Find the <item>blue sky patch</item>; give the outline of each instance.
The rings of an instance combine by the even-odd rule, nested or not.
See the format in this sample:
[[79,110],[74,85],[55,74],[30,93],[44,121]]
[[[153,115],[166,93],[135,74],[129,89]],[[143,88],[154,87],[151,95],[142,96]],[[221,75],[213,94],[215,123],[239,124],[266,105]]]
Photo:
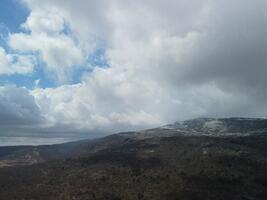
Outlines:
[[20,25],[24,22],[25,22],[28,15],[29,15],[29,11],[27,7],[24,5],[18,0],[1,0],[0,3],[0,22],[1,26],[6,26],[11,33],[18,32],[20,31]]

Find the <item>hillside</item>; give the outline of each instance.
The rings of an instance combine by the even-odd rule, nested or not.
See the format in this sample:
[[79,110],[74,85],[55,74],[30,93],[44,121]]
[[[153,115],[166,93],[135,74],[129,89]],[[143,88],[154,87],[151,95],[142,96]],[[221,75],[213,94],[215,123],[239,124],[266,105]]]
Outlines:
[[220,200],[228,199],[237,200],[267,200],[267,135],[265,131],[267,127],[267,121],[263,119],[243,119],[239,118],[221,119],[211,119],[205,118],[181,122],[154,129],[130,133],[122,133],[91,141],[83,141],[60,145],[33,147],[14,147],[8,151],[6,146],[4,151],[0,151],[0,159],[23,154],[17,153],[37,151],[37,158],[43,157],[34,164],[23,166],[3,167],[0,171],[0,199],[35,200],[66,200],[70,199],[81,200],[89,199],[106,200],[152,200],[178,200],[209,200],[213,199]]

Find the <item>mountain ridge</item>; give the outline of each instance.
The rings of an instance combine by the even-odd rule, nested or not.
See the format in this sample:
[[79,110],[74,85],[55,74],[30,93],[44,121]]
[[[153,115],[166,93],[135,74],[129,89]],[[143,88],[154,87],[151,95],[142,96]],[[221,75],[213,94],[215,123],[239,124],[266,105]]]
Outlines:
[[[263,131],[267,124],[265,120],[250,120],[255,123],[249,123],[245,120],[229,119],[220,119],[218,123],[224,122],[223,126],[214,126],[214,120],[217,124],[219,119],[197,119],[184,122],[187,127],[175,124],[170,128],[163,127],[136,132],[124,132],[93,140],[87,140],[59,145],[32,147],[27,147],[28,149],[15,148],[8,153],[8,146],[4,154],[0,147],[0,160],[29,154],[33,151],[38,151],[41,162],[17,164],[7,167],[0,168],[0,199],[21,200],[129,200],[223,200],[227,199],[238,200],[267,200],[267,134]],[[224,128],[222,132],[230,130],[235,130],[236,135],[212,134],[217,132],[217,127]],[[205,123],[211,123],[212,127],[207,135]],[[250,134],[245,134],[248,130]],[[196,131],[190,134],[192,130]]]
[[222,137],[226,137],[230,136],[235,137],[245,137],[253,135],[258,135],[267,133],[267,119],[263,118],[198,118],[190,120],[180,121],[170,124],[152,129],[143,130],[141,131],[123,132],[96,139],[87,140],[83,140],[54,145],[26,146],[0,147],[0,168],[10,166],[32,165],[33,164],[45,162],[51,160],[65,159],[65,158],[78,156],[88,152],[91,147],[91,152],[95,152],[108,146],[108,142],[115,143],[117,141],[121,141],[129,139],[142,140],[150,138],[159,137],[188,136],[199,136]]

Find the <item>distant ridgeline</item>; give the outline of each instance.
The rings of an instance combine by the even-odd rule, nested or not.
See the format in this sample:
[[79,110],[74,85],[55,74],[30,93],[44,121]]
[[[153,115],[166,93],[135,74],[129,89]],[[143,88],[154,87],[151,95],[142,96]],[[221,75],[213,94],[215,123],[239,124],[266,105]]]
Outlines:
[[246,135],[251,134],[262,133],[267,132],[267,119],[259,118],[204,118],[197,118],[199,119],[188,120],[181,122],[176,122],[176,123],[164,126],[161,128],[172,129],[178,131],[192,133],[199,133],[211,135],[217,135],[215,134],[222,135]]

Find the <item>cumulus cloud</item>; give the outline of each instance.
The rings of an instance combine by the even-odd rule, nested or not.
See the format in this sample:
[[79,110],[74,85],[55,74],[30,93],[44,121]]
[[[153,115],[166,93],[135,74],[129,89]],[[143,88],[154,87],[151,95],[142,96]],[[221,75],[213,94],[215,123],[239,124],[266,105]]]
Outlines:
[[43,119],[40,112],[39,108],[35,102],[34,97],[30,94],[28,90],[24,88],[19,88],[15,86],[1,86],[0,89],[0,119],[1,135],[5,135],[9,136],[13,134],[17,134],[22,132],[23,130],[27,132],[26,130],[37,126],[42,123]]
[[44,119],[47,132],[65,130],[95,133],[106,132],[111,132],[152,127],[177,120],[203,116],[238,116],[261,117],[267,115],[265,86],[267,82],[266,74],[267,26],[266,2],[259,0],[216,1],[204,0],[172,0],[165,2],[160,0],[134,1],[127,0],[93,1],[80,0],[75,2],[71,0],[46,1],[24,0],[32,12],[22,27],[27,31],[9,35],[9,43],[12,48],[22,52],[39,51],[39,56],[46,64],[45,68],[61,82],[78,67],[85,66],[87,57],[97,45],[97,41],[102,39],[106,44],[105,55],[109,65],[107,68],[95,67],[92,72],[84,73],[80,84],[70,85],[62,85],[55,88],[36,88],[30,92]]
[[36,105],[34,97],[30,94],[28,90],[24,88],[20,88],[13,86],[3,86],[1,87],[0,88],[0,106],[1,110],[0,117],[0,122],[1,124],[12,123],[13,125],[18,124],[26,124],[30,122],[38,122],[40,119],[40,114],[38,106]]
[[4,75],[21,74],[28,74],[32,72],[34,67],[35,60],[33,56],[29,55],[12,54],[8,54],[1,46],[0,49],[0,75]]
[[71,75],[74,69],[78,67],[86,60],[86,56],[84,56],[83,51],[79,46],[72,36],[64,32],[67,25],[66,25],[63,17],[58,12],[51,10],[36,10],[38,11],[33,10],[27,20],[22,26],[27,32],[11,34],[10,35],[8,43],[12,49],[25,53],[30,52],[39,53],[39,59],[45,63],[46,69],[51,75],[53,77],[60,83],[67,82]]

